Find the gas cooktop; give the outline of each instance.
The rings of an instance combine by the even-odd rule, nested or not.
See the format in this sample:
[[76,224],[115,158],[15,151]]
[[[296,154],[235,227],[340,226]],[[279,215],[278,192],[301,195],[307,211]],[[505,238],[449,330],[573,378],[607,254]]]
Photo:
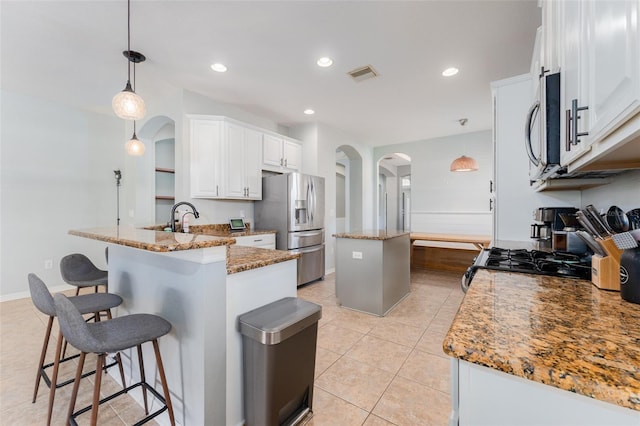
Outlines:
[[478,268],[511,272],[537,274],[591,280],[591,256],[584,256],[563,252],[550,252],[534,250],[491,248],[482,250],[476,258],[473,265],[465,272],[462,281],[462,287],[465,292]]

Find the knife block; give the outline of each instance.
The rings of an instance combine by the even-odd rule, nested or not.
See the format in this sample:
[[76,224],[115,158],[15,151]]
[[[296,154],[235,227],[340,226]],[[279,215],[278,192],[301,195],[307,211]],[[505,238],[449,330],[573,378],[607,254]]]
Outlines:
[[614,260],[612,256],[603,257],[599,255],[592,255],[592,282],[597,288],[608,290],[620,291],[620,264]]
[[620,291],[620,258],[623,251],[617,248],[612,238],[610,237],[598,242],[608,255],[604,257],[597,255],[592,255],[592,283],[601,289]]

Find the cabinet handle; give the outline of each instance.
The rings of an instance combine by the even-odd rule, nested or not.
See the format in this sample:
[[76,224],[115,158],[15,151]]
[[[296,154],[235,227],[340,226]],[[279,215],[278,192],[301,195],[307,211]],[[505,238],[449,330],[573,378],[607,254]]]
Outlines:
[[490,199],[489,202],[489,211],[492,211],[493,209],[493,199]]
[[493,193],[493,180],[490,180],[490,193]]
[[284,162],[284,166],[287,167],[287,159],[285,158]]
[[219,196],[219,192],[218,185],[216,185],[216,196]]
[[283,166],[283,159],[281,156],[280,162],[280,166]]
[[569,152],[571,149],[572,141],[571,136],[572,138],[572,120],[571,111],[572,110],[568,109],[565,112],[565,151]]
[[580,141],[579,137],[586,136],[590,133],[586,132],[578,132],[578,121],[581,117],[577,114],[582,111],[588,110],[588,106],[578,107],[578,100],[573,98],[572,103],[572,134],[571,143],[576,146]]

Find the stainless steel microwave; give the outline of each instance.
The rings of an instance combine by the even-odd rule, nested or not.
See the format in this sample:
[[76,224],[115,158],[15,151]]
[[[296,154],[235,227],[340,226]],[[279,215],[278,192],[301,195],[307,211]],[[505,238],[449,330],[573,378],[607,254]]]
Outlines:
[[538,97],[530,108],[527,114],[525,129],[525,147],[530,163],[530,178],[531,182],[548,178],[555,174],[561,169],[560,160],[560,130],[561,124],[560,87],[560,73],[545,74],[543,70],[540,76]]

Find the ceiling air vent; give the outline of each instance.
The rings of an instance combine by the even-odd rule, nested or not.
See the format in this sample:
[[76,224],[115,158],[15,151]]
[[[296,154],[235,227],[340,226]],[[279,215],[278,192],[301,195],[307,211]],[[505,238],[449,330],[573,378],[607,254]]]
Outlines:
[[369,65],[362,67],[353,70],[347,73],[357,82],[358,82],[372,78],[377,77],[378,73]]

